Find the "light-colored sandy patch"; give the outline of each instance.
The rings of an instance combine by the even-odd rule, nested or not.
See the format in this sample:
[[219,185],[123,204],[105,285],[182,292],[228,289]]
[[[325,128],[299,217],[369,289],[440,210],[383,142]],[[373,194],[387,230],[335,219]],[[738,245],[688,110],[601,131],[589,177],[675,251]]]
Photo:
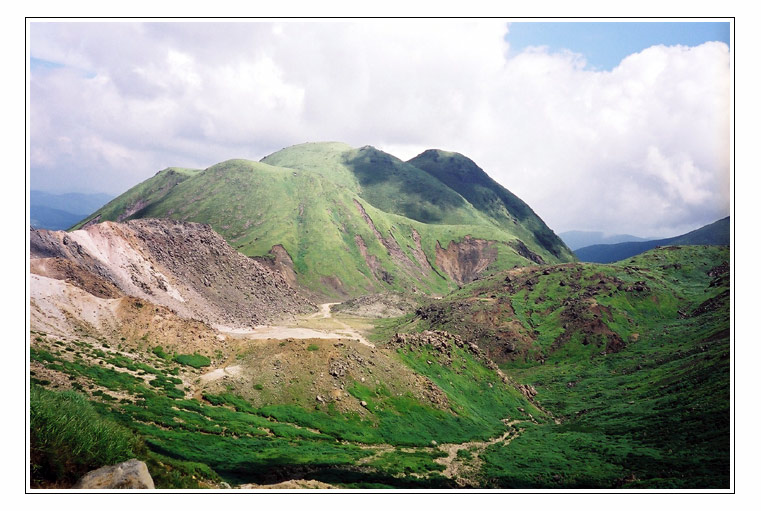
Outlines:
[[201,383],[206,383],[220,379],[226,376],[235,376],[239,375],[243,368],[239,365],[235,365],[214,370],[205,374],[200,377]]
[[320,310],[308,317],[313,318],[331,318],[332,314],[331,313],[331,308],[333,305],[337,305],[342,302],[333,302],[331,303],[326,303],[320,304]]
[[71,328],[70,318],[88,323],[98,329],[115,327],[117,323],[116,311],[123,298],[109,299],[96,297],[64,281],[33,274],[30,274],[30,281],[31,323],[33,328],[39,329],[44,325],[52,327],[52,331],[68,332]]
[[347,338],[348,336],[333,332],[298,327],[294,327],[270,325],[271,326],[258,326],[245,335],[250,339],[286,339],[290,338],[299,339],[336,339]]
[[[71,232],[67,235],[82,247],[90,256],[99,261],[111,271],[120,288],[128,294],[145,298],[151,298],[154,302],[162,292],[172,300],[161,304],[169,305],[173,300],[184,304],[185,300],[178,290],[172,286],[169,278],[156,268],[146,255],[136,248],[138,244],[123,226],[108,222],[101,224],[94,225],[86,229]],[[148,297],[141,285],[147,289],[151,289],[155,296]],[[164,286],[163,290],[156,285],[159,281]]]
[[[288,339],[354,339],[367,346],[375,348],[374,344],[370,342],[358,331],[332,315],[331,307],[341,302],[321,304],[319,312],[301,318],[309,320],[329,320],[325,322],[319,321],[320,325],[328,328],[309,328],[301,326],[291,326],[294,324],[264,325],[258,325],[253,328],[237,328],[225,325],[212,325],[216,330],[234,337],[246,339],[277,339],[281,340]],[[297,325],[300,319],[292,319]]]

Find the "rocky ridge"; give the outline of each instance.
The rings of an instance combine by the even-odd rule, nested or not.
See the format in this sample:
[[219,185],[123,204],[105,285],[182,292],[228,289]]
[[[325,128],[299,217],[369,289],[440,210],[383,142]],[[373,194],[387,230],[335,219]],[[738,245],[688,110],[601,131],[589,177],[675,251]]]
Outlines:
[[211,325],[237,328],[254,326],[282,316],[314,311],[316,307],[291,287],[281,273],[271,269],[235,251],[207,225],[160,219],[132,220],[123,224],[104,222],[74,232],[30,230],[31,272],[40,276],[64,281],[100,298],[115,298],[119,295],[131,296],[167,307],[182,317],[196,319]]

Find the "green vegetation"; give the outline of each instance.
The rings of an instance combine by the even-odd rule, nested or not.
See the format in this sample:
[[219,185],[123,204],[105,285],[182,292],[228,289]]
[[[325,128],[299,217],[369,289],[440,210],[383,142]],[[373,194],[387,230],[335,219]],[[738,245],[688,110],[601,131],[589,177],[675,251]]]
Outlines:
[[134,434],[124,427],[98,413],[86,397],[73,391],[63,392],[53,392],[32,384],[30,391],[30,431],[31,473],[32,481],[55,481],[65,484],[72,484],[85,473],[101,466],[118,463],[134,457],[139,448],[138,441]]
[[505,229],[518,229],[518,238],[524,241],[531,240],[560,260],[573,260],[573,254],[565,245],[532,210],[527,204],[491,178],[471,160],[460,154],[436,150],[428,150],[406,162],[428,173],[460,194],[477,209],[499,223]]
[[[499,274],[470,285],[429,307],[403,327],[409,330],[444,328],[463,334],[502,358],[501,368],[514,379],[537,389],[536,401],[562,422],[525,426],[525,431],[508,445],[496,444],[484,451],[481,477],[491,486],[514,488],[562,487],[723,488],[729,487],[729,282],[728,249],[724,247],[669,247],[648,252],[615,265],[574,264],[515,274]],[[508,342],[512,351],[501,351]]]
[[[229,160],[200,171],[167,169],[115,199],[87,219],[111,220],[150,217],[166,217],[209,224],[236,249],[249,256],[268,257],[274,245],[281,245],[291,259],[300,284],[329,296],[338,296],[342,291],[352,296],[381,291],[408,292],[414,289],[431,293],[446,293],[456,285],[437,264],[436,244],[446,248],[451,241],[460,242],[467,235],[496,242],[498,257],[490,271],[532,264],[509,244],[518,238],[547,262],[571,261],[573,256],[533,213],[516,197],[503,207],[520,209],[520,222],[513,223],[509,212],[499,221],[480,205],[471,204],[460,192],[430,173],[371,147],[356,149],[337,143],[293,145],[260,161]],[[398,245],[400,251],[392,253],[378,238],[374,228],[389,246]],[[425,259],[417,251],[418,237]],[[362,215],[360,207],[364,209],[373,226]]]
[[[333,403],[312,409],[280,404],[257,407],[234,393],[204,394],[202,402],[190,399],[175,387],[183,380],[169,375],[181,366],[177,360],[148,357],[149,362],[140,362],[122,354],[94,349],[89,343],[76,341],[59,345],[51,342],[30,351],[32,361],[42,365],[46,371],[58,371],[85,383],[75,385],[90,396],[91,404],[105,422],[118,425],[145,446],[137,455],[148,463],[156,482],[170,487],[194,487],[223,478],[231,484],[275,482],[291,474],[309,473],[310,477],[350,487],[446,487],[452,484],[441,477],[442,465],[435,461],[445,454],[430,446],[440,443],[484,439],[505,430],[499,418],[519,414],[518,407],[531,407],[517,392],[499,383],[497,377],[461,348],[452,345],[453,365],[439,368],[437,377],[448,382],[452,407],[435,408],[408,393],[394,394],[383,384],[351,383],[347,389],[352,398],[366,402],[366,414],[339,412]],[[401,350],[404,360],[433,372],[437,366],[426,363],[438,359],[428,351]],[[64,348],[75,346],[82,360],[70,361],[71,353]],[[390,452],[382,451],[382,446],[389,443],[401,447]],[[267,393],[263,384],[253,384],[254,389]],[[474,378],[462,376],[463,371],[472,371]],[[129,396],[117,400],[116,394]]]
[[[475,282],[404,317],[378,321],[373,341],[409,373],[391,374],[379,364],[359,364],[364,375],[341,378],[341,401],[316,396],[312,387],[304,388],[287,374],[278,377],[300,405],[272,399],[272,381],[263,375],[239,387],[224,383],[201,395],[190,387],[210,359],[198,353],[169,355],[159,345],[136,355],[117,349],[102,350],[104,339],[67,341],[33,333],[32,414],[33,480],[39,485],[69,483],[84,471],[131,456],[146,460],[159,487],[194,487],[209,484],[271,483],[303,477],[351,488],[448,488],[456,484],[443,476],[448,452],[466,472],[467,479],[488,488],[727,488],[730,462],[729,253],[725,247],[671,247],[648,252],[614,265],[570,264],[502,272]],[[302,343],[293,353],[312,361],[327,354],[328,345]],[[391,338],[395,332],[419,332],[446,329],[463,338],[428,333]],[[80,392],[54,392],[62,380]],[[499,361],[500,374],[484,355]],[[66,417],[81,417],[87,424],[69,421]],[[400,388],[397,378],[413,385]]]
[[211,364],[211,360],[208,357],[195,353],[191,355],[187,354],[179,354],[174,356],[173,360],[181,364],[185,365],[190,366],[197,369],[203,367],[209,366]]
[[155,355],[162,359],[167,360],[171,360],[173,356],[165,352],[162,346],[156,346],[152,351]]

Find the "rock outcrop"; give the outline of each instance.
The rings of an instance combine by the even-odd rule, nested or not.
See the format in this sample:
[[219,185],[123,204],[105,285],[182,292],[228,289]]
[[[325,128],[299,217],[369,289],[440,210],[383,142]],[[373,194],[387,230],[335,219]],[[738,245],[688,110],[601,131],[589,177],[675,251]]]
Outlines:
[[74,484],[73,489],[155,489],[153,480],[145,463],[136,459],[132,459],[115,465],[102,467],[96,470],[87,473]]
[[168,307],[182,317],[200,320],[209,324],[236,327],[251,327],[283,315],[314,311],[315,307],[292,287],[281,273],[237,252],[207,225],[163,219],[132,220],[123,224],[104,222],[74,232],[31,230],[30,238],[31,271],[39,275],[65,281],[97,296],[112,298],[121,294],[135,297]]

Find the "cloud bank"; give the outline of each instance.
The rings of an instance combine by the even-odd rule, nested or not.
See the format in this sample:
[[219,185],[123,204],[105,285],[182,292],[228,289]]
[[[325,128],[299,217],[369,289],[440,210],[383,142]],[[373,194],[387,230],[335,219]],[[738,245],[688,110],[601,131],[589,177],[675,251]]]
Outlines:
[[167,166],[205,167],[230,158],[258,159],[285,146],[308,141],[339,140],[357,146],[371,144],[407,160],[428,147],[456,151],[470,157],[500,183],[521,197],[557,232],[578,228],[645,235],[674,235],[729,215],[730,55],[725,43],[706,43],[697,47],[655,46],[627,57],[612,71],[588,70],[582,55],[530,48],[519,53],[511,50],[508,24],[499,22],[413,21],[384,22],[292,23],[31,23],[31,54],[34,60],[30,83],[31,187],[52,191],[90,191],[121,192]]

